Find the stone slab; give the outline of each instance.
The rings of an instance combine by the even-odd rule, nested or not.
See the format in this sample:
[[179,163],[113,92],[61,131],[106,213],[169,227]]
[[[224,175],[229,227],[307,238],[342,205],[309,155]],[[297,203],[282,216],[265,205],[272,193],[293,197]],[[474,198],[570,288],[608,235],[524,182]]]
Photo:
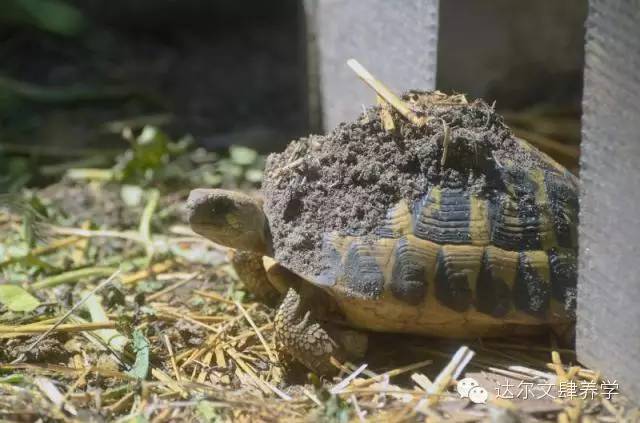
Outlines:
[[605,377],[618,380],[622,390],[633,399],[640,400],[640,2],[636,0],[590,0],[587,23],[583,110],[583,132],[581,166],[580,262],[579,267],[577,341],[578,360],[602,371]]
[[305,0],[304,7],[306,17],[308,62],[310,93],[310,120],[315,130],[329,131],[341,122],[355,118],[362,110],[363,106],[375,104],[375,94],[362,83],[346,65],[346,61],[353,57],[369,70],[372,74],[398,93],[409,88],[434,89],[435,83],[437,39],[438,33],[438,0],[406,0],[400,1],[378,0]]

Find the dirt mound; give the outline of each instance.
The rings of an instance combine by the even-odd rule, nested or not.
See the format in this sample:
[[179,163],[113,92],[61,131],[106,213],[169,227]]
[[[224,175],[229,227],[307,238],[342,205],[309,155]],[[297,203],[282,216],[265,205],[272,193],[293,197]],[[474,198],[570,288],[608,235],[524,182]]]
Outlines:
[[[284,152],[270,155],[267,161],[263,186],[266,213],[269,219],[277,259],[302,274],[313,275],[322,270],[319,255],[323,234],[334,231],[362,236],[370,234],[379,226],[388,209],[402,199],[413,202],[426,194],[430,186],[437,185],[463,188],[482,193],[488,197],[500,191],[500,178],[496,176],[501,162],[513,163],[525,170],[539,160],[517,143],[499,115],[481,99],[468,104],[463,97],[413,91],[402,96],[420,114],[431,118],[426,126],[417,128],[392,110],[395,131],[386,131],[381,121],[379,107],[371,107],[355,121],[341,124],[327,136],[314,135],[291,142]],[[445,134],[448,139],[445,165],[442,166]]]

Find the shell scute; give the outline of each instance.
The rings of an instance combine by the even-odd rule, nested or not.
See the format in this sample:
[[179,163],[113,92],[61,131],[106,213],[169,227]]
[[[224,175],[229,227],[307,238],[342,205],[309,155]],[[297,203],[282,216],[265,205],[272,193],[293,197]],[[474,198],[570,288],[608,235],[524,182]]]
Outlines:
[[483,247],[445,245],[441,248],[437,258],[437,263],[435,275],[435,294],[438,301],[450,308],[457,311],[464,311],[473,305],[475,295],[477,278],[480,270]]
[[433,187],[416,208],[417,212],[415,219],[414,234],[420,238],[442,244],[470,244],[472,240],[470,228],[471,206],[468,193],[461,189],[454,189]]
[[551,297],[551,285],[549,275],[549,266],[547,253],[543,251],[528,251],[519,253],[520,259],[514,289],[514,303],[517,308],[535,316],[543,318],[549,309]]
[[395,298],[408,304],[415,305],[419,304],[423,302],[427,293],[428,283],[427,276],[428,272],[432,270],[429,265],[429,260],[424,249],[419,248],[406,237],[399,239],[395,247],[389,287],[390,291]]
[[357,296],[372,298],[376,298],[380,296],[383,290],[384,282],[384,276],[374,253],[376,247],[366,242],[353,241],[345,253],[338,276],[338,280],[347,293]]

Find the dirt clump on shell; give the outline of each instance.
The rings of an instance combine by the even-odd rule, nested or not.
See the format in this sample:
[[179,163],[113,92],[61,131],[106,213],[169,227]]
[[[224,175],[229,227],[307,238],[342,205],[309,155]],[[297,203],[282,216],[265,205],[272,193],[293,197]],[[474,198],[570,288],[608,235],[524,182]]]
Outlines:
[[[479,99],[468,103],[463,96],[447,96],[441,93],[410,91],[402,96],[418,114],[431,118],[425,126],[419,127],[410,123],[394,111],[390,110],[396,128],[392,131],[384,130],[378,106],[368,109],[354,121],[343,123],[326,136],[313,135],[291,142],[284,152],[271,154],[267,160],[262,190],[265,201],[264,209],[269,221],[276,259],[300,274],[311,276],[319,274],[324,266],[321,253],[324,234],[333,232],[366,237],[371,235],[383,222],[388,210],[404,198],[410,205],[425,196],[431,186],[461,188],[490,197],[503,191],[498,171],[501,162],[507,162],[524,171],[535,165],[541,165],[540,159],[515,141],[511,132],[491,106]],[[445,134],[448,139],[446,158],[442,166]]]

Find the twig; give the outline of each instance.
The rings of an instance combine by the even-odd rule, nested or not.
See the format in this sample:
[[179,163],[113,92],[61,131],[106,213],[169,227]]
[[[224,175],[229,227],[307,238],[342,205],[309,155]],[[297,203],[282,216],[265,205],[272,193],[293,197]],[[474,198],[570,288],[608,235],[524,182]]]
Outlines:
[[429,395],[427,403],[431,405],[435,404],[439,399],[439,395],[446,389],[449,384],[459,376],[475,353],[466,346],[463,346],[459,348],[450,361],[442,370],[435,379],[430,390],[428,392]]
[[126,394],[121,398],[112,404],[104,408],[110,413],[116,413],[123,410],[125,405],[127,405],[128,402],[132,400],[135,394],[135,392],[129,392]]
[[47,398],[60,409],[64,408],[68,412],[74,416],[77,416],[77,410],[70,404],[64,404],[64,396],[58,389],[50,379],[42,377],[36,377],[34,382]]
[[364,413],[362,411],[359,406],[357,398],[353,393],[350,397],[351,402],[354,408],[360,422],[364,422],[366,421]]
[[[47,335],[53,332],[75,332],[90,331],[102,329],[112,328],[116,326],[116,322],[110,321],[104,322],[96,322],[72,324],[50,325],[1,326],[0,327],[0,334],[11,334],[18,335],[45,332]],[[28,349],[34,348],[31,345]]]
[[225,298],[219,294],[212,291],[213,292],[207,292],[199,290],[194,290],[195,293],[206,298],[212,299],[226,304],[234,304],[234,301],[230,300],[229,300]]
[[[34,283],[30,286],[32,290],[37,290],[55,287],[56,286],[67,283],[76,282],[81,279],[87,278],[104,277],[119,273],[118,268],[108,267],[90,267],[70,271],[57,275],[42,279],[39,281]],[[111,276],[108,280],[112,280]]]
[[[197,378],[197,383],[204,383],[206,378],[209,373],[210,369],[210,365],[214,354],[212,351],[208,351],[204,358],[202,362],[196,361],[202,368]],[[194,365],[194,371],[197,371],[197,367]]]
[[443,152],[441,160],[441,167],[445,167],[448,150],[448,147],[451,141],[451,136],[450,129],[447,124],[443,119],[441,119],[443,126]]
[[388,377],[389,378],[397,376],[404,373],[419,369],[428,365],[432,364],[432,360],[425,360],[418,362],[414,363],[394,369],[378,375],[369,379],[358,382],[354,384],[359,387],[367,386],[373,383],[381,381]]
[[288,401],[292,401],[292,397],[282,391],[274,386],[266,382],[258,377],[255,373],[240,356],[234,349],[231,348],[226,350],[227,353],[238,365],[258,386],[264,393],[268,393],[273,392],[281,398]]
[[147,296],[147,302],[151,302],[176,289],[183,285],[184,285],[196,279],[200,275],[197,273],[193,273],[188,277],[173,284],[166,288],[151,295]]
[[330,389],[329,393],[336,394],[342,392],[350,383],[366,369],[367,363],[363,364],[357,369],[339,383]]
[[429,391],[433,388],[433,384],[429,378],[425,375],[420,373],[415,373],[411,375],[411,379],[421,388],[425,391]]
[[156,304],[155,308],[162,312],[170,315],[178,319],[183,319],[193,324],[204,328],[214,333],[215,334],[219,334],[222,330],[201,322],[192,318],[185,314],[181,314],[172,310],[168,307],[164,307]]
[[87,179],[97,181],[110,181],[115,179],[115,173],[110,169],[88,168],[73,168],[66,171],[66,177],[73,180],[82,180]]
[[170,259],[159,263],[156,263],[150,267],[146,269],[122,277],[122,284],[125,285],[135,284],[141,280],[146,278],[153,274],[162,273],[172,268],[175,263],[173,260]]
[[85,369],[83,372],[76,380],[67,390],[62,399],[59,406],[60,410],[65,404],[73,393],[78,387],[86,382],[86,376],[90,373],[90,369]]
[[272,363],[276,363],[277,359],[275,355],[264,338],[262,334],[252,319],[244,308],[240,303],[236,301],[235,303],[236,307],[240,310],[243,315],[255,332],[258,338],[264,347],[267,354],[269,358]]
[[[95,288],[88,294],[64,314],[51,328],[41,335],[31,344],[26,348],[26,352],[32,349],[47,336],[57,328],[62,325],[65,320],[76,310],[81,306],[94,294],[98,292],[113,281],[117,277],[120,272],[119,268],[113,272],[109,278]],[[25,353],[24,352],[19,356],[11,363],[15,363],[23,360]],[[76,327],[79,325],[73,325]]]
[[[81,240],[82,239],[76,236],[73,236],[65,238],[53,242],[48,245],[32,249],[26,256],[35,257],[49,253],[59,249],[73,244]],[[10,257],[0,263],[0,268],[5,266],[16,262],[24,258],[24,256],[17,257]]]
[[165,333],[163,337],[168,351],[172,367],[177,382],[181,384],[181,379],[179,371],[177,365],[171,342],[169,338]]
[[[491,372],[496,374],[505,376],[526,381],[535,381],[540,379],[540,377],[537,377],[518,372],[499,368],[490,366],[486,369]],[[555,377],[552,378],[555,380]]]
[[174,391],[180,393],[182,397],[187,397],[187,391],[182,387],[181,383],[175,381],[168,375],[161,370],[157,368],[153,368],[151,371],[153,377],[154,377]]
[[550,373],[537,370],[528,368],[523,366],[516,365],[508,366],[508,369],[531,377],[541,379],[539,378],[547,379],[552,380],[550,379],[555,379],[556,376]]
[[[19,363],[13,364],[4,364],[0,367],[4,370],[7,369],[25,369],[40,372],[46,371],[61,374],[67,376],[75,376],[83,373],[86,369],[79,369],[47,363],[40,364],[32,363]],[[129,381],[134,379],[128,374],[114,370],[111,370],[103,367],[90,367],[89,369],[91,373],[105,377],[116,378]]]
[[138,232],[130,231],[100,230],[91,230],[76,228],[54,226],[50,226],[49,229],[54,233],[65,235],[72,235],[84,237],[101,237],[125,239],[141,243],[145,243],[145,241]]
[[301,385],[301,389],[304,395],[306,396],[317,405],[321,407],[323,406],[322,402],[317,398],[317,396],[302,386]]
[[376,98],[377,102],[380,107],[380,118],[384,127],[385,131],[390,132],[394,131],[396,128],[395,123],[389,109],[388,104],[381,96],[377,95]]
[[398,111],[405,118],[416,126],[425,126],[429,119],[424,117],[419,117],[414,111],[410,109],[408,105],[383,84],[377,80],[358,62],[354,59],[350,59],[346,62],[350,68],[381,97]]

